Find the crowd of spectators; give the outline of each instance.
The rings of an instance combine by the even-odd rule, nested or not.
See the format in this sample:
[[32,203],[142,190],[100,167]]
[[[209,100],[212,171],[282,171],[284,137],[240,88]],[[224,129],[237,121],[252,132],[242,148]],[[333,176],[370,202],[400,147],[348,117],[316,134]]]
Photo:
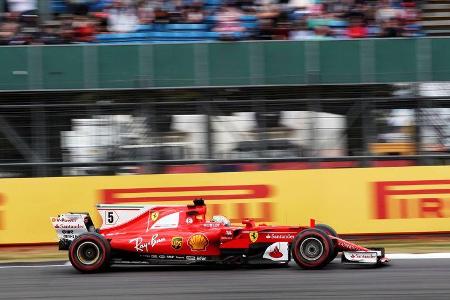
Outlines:
[[[48,10],[46,14],[41,14],[38,9],[38,0],[5,0],[0,19],[0,45],[53,44],[96,42],[99,34],[131,33],[139,31],[144,26],[150,26],[151,30],[164,30],[164,24],[205,24],[207,32],[214,33],[218,39],[302,40],[319,39],[379,37],[399,37],[418,36],[422,34],[419,23],[420,13],[416,0],[49,0]],[[244,17],[252,17],[246,22]]]

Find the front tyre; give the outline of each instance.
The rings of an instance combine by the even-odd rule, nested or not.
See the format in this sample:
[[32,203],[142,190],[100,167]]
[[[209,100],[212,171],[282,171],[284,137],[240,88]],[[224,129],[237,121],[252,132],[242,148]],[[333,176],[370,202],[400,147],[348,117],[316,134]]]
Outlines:
[[326,224],[316,224],[314,228],[315,228],[319,229],[323,231],[329,235],[333,236],[334,237],[338,237],[338,235],[336,231],[330,226]]
[[292,256],[299,267],[306,269],[318,269],[322,268],[330,262],[330,258],[334,253],[334,245],[327,233],[319,229],[311,228],[312,229],[307,229],[299,233],[294,239],[292,243]]
[[[331,226],[324,224],[316,224],[314,228],[321,230],[331,236],[338,238],[338,234],[337,233]],[[334,248],[334,252],[329,258],[331,263],[337,256],[339,254],[339,250],[335,247]]]
[[94,273],[103,271],[109,267],[111,248],[108,241],[104,237],[97,233],[86,233],[77,237],[71,244],[69,248],[69,259],[74,268],[83,273]]

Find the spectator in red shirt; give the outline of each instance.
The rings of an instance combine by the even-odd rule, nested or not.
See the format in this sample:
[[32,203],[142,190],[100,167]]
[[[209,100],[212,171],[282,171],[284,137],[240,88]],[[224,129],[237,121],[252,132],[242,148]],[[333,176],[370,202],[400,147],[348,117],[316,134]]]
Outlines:
[[346,35],[350,38],[363,38],[367,37],[368,31],[367,27],[363,20],[360,18],[352,18],[350,21],[349,27],[347,29]]
[[85,16],[77,16],[73,22],[72,24],[73,30],[73,37],[75,42],[91,42],[94,40],[94,36],[96,32],[94,22],[87,17]]

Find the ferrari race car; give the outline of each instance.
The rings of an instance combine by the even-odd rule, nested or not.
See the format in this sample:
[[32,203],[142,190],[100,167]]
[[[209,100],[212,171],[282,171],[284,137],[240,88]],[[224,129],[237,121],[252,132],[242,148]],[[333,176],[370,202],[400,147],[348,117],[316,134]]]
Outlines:
[[88,213],[66,213],[50,219],[58,235],[60,250],[68,250],[70,263],[80,272],[87,273],[103,271],[113,264],[202,264],[210,263],[231,264],[288,264],[292,257],[302,269],[320,269],[335,259],[340,251],[342,262],[351,264],[374,265],[384,264],[388,261],[384,254],[384,249],[369,249],[341,239],[331,227],[321,224],[316,225],[312,219],[310,226],[270,226],[263,224],[256,225],[254,221],[247,219],[242,221],[243,226],[232,226],[225,217],[216,216],[210,221],[206,221],[206,205],[202,199],[195,199],[192,205],[163,206],[155,205],[98,205],[97,209],[103,220],[102,226],[96,229]]

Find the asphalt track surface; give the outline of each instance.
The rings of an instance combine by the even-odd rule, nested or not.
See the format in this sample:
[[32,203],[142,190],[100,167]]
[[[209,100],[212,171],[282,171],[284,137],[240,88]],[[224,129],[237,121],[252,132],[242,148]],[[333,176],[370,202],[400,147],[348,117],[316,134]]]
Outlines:
[[0,299],[173,299],[194,300],[211,299],[353,299],[450,299],[450,259],[426,259],[410,260],[393,260],[389,266],[378,268],[366,268],[345,266],[336,261],[323,270],[307,271],[301,270],[293,263],[290,267],[225,269],[216,267],[190,266],[118,267],[107,273],[85,275],[77,272],[70,266],[62,266],[62,262],[52,266],[24,266],[20,267],[0,265]]

